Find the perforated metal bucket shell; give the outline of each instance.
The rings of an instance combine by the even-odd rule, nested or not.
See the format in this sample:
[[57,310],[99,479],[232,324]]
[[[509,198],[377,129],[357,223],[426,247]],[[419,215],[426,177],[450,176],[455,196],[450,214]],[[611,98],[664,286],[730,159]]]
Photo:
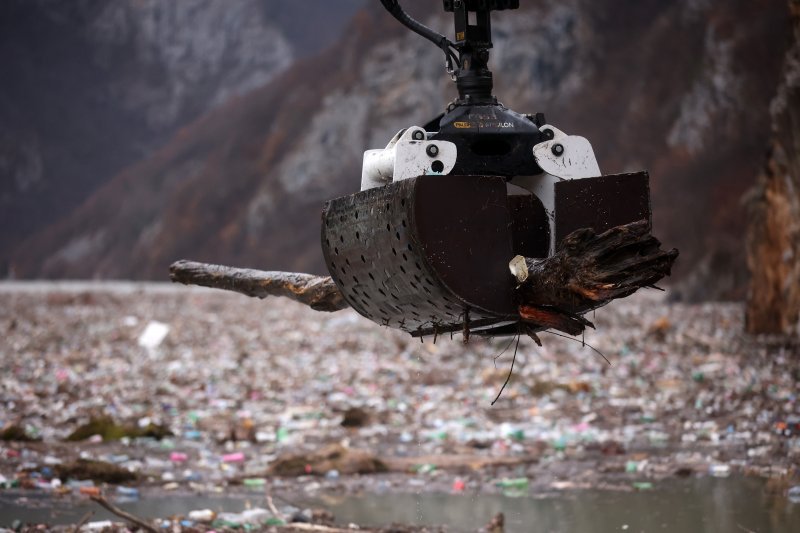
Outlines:
[[443,333],[462,329],[468,309],[470,330],[478,334],[515,322],[517,315],[513,299],[513,279],[508,270],[508,261],[513,257],[511,227],[506,186],[503,178],[474,176],[421,176],[329,201],[323,210],[322,247],[329,272],[350,305],[362,315],[380,324],[404,330],[415,336]]

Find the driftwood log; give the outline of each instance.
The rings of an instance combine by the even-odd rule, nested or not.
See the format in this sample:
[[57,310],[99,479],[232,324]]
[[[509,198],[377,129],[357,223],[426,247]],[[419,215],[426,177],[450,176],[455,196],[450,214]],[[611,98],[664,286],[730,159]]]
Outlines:
[[[580,315],[616,299],[626,297],[640,288],[652,286],[669,273],[678,254],[678,250],[662,251],[658,240],[651,235],[649,224],[643,221],[613,228],[599,235],[590,229],[577,230],[566,237],[555,255],[544,259],[517,257],[510,262],[511,273],[516,277],[520,320],[532,330],[555,329],[575,336],[593,324]],[[319,311],[337,311],[349,307],[331,278],[300,273],[272,272],[215,265],[182,260],[170,266],[171,281],[234,291],[253,297],[285,296]]]
[[283,296],[304,304],[315,310],[329,312],[338,311],[349,307],[339,290],[331,278],[309,274],[265,271],[232,267],[181,260],[170,265],[170,277],[173,282],[196,285],[227,290],[262,299],[271,296]]
[[650,227],[646,220],[612,228],[598,235],[588,228],[575,231],[567,236],[553,256],[543,259],[516,257],[510,263],[511,271],[519,283],[518,290],[519,312],[522,320],[536,326],[555,329],[574,335],[581,333],[586,327],[593,327],[591,323],[580,315],[604,305],[613,300],[626,297],[644,287],[652,287],[671,272],[671,268],[678,255],[677,249],[666,251],[660,249],[660,242],[650,234]]

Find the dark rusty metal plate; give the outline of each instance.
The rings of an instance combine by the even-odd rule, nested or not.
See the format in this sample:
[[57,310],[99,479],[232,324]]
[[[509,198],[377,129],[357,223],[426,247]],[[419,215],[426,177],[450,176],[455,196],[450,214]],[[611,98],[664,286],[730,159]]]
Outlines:
[[514,254],[532,258],[543,258],[548,256],[550,245],[550,232],[549,219],[545,209],[540,199],[523,188],[508,184],[508,202],[512,224],[513,248]]
[[569,180],[558,182],[555,187],[556,248],[565,237],[575,230],[589,227],[599,233],[614,227],[645,219],[651,223],[651,214],[649,180],[649,174],[643,171],[634,173],[607,175],[598,178]]
[[471,176],[422,176],[328,201],[323,211],[322,248],[329,272],[350,305],[362,315],[380,324],[400,329],[417,336],[462,330],[466,312],[469,308],[470,329],[478,334],[516,322],[517,315],[513,299],[513,280],[507,269],[508,260],[513,257],[510,214],[506,197],[506,186],[503,178]]

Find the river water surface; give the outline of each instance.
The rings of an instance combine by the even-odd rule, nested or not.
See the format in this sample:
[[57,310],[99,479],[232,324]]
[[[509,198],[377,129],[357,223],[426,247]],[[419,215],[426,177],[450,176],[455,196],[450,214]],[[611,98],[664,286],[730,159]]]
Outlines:
[[[609,532],[618,531],[641,532],[753,532],[795,533],[800,531],[800,503],[791,503],[781,496],[765,494],[763,482],[757,479],[732,477],[724,479],[704,478],[660,482],[651,490],[628,492],[602,490],[574,490],[518,497],[472,494],[384,494],[340,497],[330,496],[312,503],[332,510],[339,524],[355,523],[365,526],[394,523],[448,525],[450,531],[476,531],[498,512],[505,513],[507,533],[536,532]],[[110,514],[89,502],[77,504],[19,493],[0,493],[0,526],[10,526],[12,522],[63,524],[76,522],[89,510],[95,511],[92,521],[113,518]],[[193,509],[210,508],[219,511],[237,512],[249,506],[265,506],[257,493],[248,497],[192,496],[174,496],[117,502],[119,506],[139,516],[151,518],[184,515]]]

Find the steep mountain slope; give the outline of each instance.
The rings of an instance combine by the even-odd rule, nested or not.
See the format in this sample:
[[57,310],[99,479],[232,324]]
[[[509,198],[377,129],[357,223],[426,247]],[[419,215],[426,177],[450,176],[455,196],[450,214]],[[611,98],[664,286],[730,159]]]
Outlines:
[[[357,15],[340,44],[317,58],[300,62],[268,85],[212,113],[180,132],[157,155],[119,175],[69,218],[21,246],[13,261],[18,273],[25,276],[163,278],[168,262],[183,256],[266,268],[323,271],[318,242],[319,211],[325,199],[357,189],[362,150],[382,146],[401,127],[425,122],[443,109],[455,90],[443,74],[440,53],[427,42],[407,32],[373,4]],[[568,0],[527,3],[519,13],[496,16],[492,65],[496,75],[495,92],[508,106],[522,112],[546,111],[548,120],[565,131],[583,134],[592,141],[602,168],[607,173],[643,168],[651,170],[656,231],[668,245],[682,248],[680,269],[693,296],[736,295],[744,262],[740,250],[744,223],[739,200],[761,163],[764,141],[769,130],[767,107],[775,88],[790,29],[785,4],[769,1]],[[451,32],[444,16],[425,19],[442,31]],[[439,7],[416,3],[418,15]]]
[[748,332],[800,336],[800,0],[788,0],[793,22],[793,44],[786,53],[780,86],[771,104],[772,135],[767,162],[748,198],[747,256],[751,280],[747,301],[746,325]]
[[[13,246],[32,232],[68,213],[100,185],[168,140],[178,128],[228,100],[263,85],[291,64],[296,55],[315,52],[332,41],[362,0],[346,0],[334,6],[324,0],[308,0],[301,5],[290,0],[183,0],[176,2],[157,0],[79,0],[64,2],[48,0],[6,0],[0,4],[0,63],[3,81],[0,87],[0,276]],[[297,29],[306,19],[327,21],[312,37],[301,34]],[[283,23],[287,20],[299,21],[293,26]]]

